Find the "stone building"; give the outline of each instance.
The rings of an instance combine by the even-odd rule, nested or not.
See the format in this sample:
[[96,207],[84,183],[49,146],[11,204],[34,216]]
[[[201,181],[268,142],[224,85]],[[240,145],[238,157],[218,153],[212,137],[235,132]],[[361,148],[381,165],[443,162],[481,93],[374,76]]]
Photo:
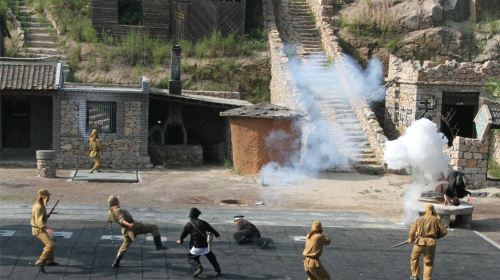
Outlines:
[[444,64],[434,65],[426,60],[422,65],[417,61],[404,61],[391,55],[389,66],[388,81],[392,81],[386,92],[385,130],[389,138],[393,139],[401,135],[415,121],[423,117],[428,118],[435,122],[448,139],[450,147],[448,151],[451,157],[451,168],[465,173],[472,187],[478,187],[492,185],[500,185],[500,181],[488,175],[489,165],[498,163],[500,159],[497,151],[498,143],[497,129],[499,121],[499,105],[487,99],[483,88],[488,78],[500,78],[500,63],[496,61],[488,61],[482,64],[463,62],[448,61]]
[[393,82],[386,92],[385,131],[389,138],[395,138],[403,133],[406,128],[425,113],[426,117],[431,118],[448,138],[451,146],[454,136],[459,136],[471,138],[477,135],[474,128],[474,119],[480,106],[480,101],[484,93],[483,87],[488,78],[495,77],[500,79],[500,63],[496,61],[488,61],[482,64],[477,64],[466,62],[447,61],[445,64],[435,65],[428,60],[421,64],[417,61],[404,61],[392,55],[390,59],[387,80]]
[[240,174],[255,174],[259,172],[264,165],[270,162],[275,162],[286,165],[289,159],[300,150],[300,132],[295,125],[295,121],[302,116],[285,107],[269,104],[261,103],[255,105],[229,110],[221,113],[220,115],[229,118],[231,134],[232,152],[234,170]]
[[[1,59],[0,64],[0,162],[19,161],[27,162],[28,167],[34,165],[35,150],[55,150],[58,167],[69,168],[89,168],[93,162],[88,156],[88,135],[93,128],[98,129],[103,148],[103,168],[126,169],[144,168],[151,165],[150,156],[152,143],[156,143],[163,154],[162,164],[173,165],[187,165],[198,163],[223,160],[229,151],[226,120],[218,115],[221,111],[250,104],[246,101],[210,96],[206,95],[222,96],[229,93],[205,92],[195,92],[173,95],[167,91],[150,88],[147,78],[142,78],[139,86],[133,87],[64,83],[61,63],[53,62],[35,61],[30,59]],[[236,92],[228,97],[238,97]]]
[[162,39],[179,39],[196,40],[208,36],[215,32],[219,32],[223,34],[230,34],[243,37],[245,28],[245,10],[246,0],[92,0],[92,22],[98,33],[106,32],[115,35],[122,36],[132,31],[143,32]]

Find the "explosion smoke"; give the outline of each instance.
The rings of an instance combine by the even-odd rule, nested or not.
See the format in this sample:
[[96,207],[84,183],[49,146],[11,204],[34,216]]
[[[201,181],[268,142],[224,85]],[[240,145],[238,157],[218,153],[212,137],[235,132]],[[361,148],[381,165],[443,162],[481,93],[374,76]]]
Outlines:
[[429,120],[425,118],[418,120],[409,127],[404,135],[393,141],[387,141],[384,153],[384,159],[390,169],[394,169],[411,168],[412,173],[416,181],[409,185],[404,197],[404,209],[405,213],[404,222],[408,224],[413,221],[417,214],[415,209],[418,209],[418,200],[424,191],[430,191],[438,180],[444,175],[448,174],[450,157],[443,152],[443,148],[447,145],[448,141],[445,136],[437,131],[437,125]]
[[[383,95],[374,95],[381,87],[383,76],[382,63],[377,59],[371,60],[366,69],[362,69],[355,60],[347,56],[340,57],[330,65],[324,65],[327,58],[323,55],[309,57],[303,62],[295,58],[290,60],[288,66],[299,91],[291,94],[290,99],[286,105],[292,109],[303,112],[305,117],[302,121],[295,124],[302,133],[302,149],[295,154],[286,155],[290,159],[282,166],[274,161],[261,168],[260,179],[265,184],[279,185],[294,183],[307,176],[316,176],[322,171],[329,169],[335,169],[344,170],[349,168],[351,159],[357,157],[359,151],[347,149],[346,137],[347,129],[341,125],[334,119],[329,118],[334,112],[328,102],[334,99],[350,105],[350,96],[370,101],[376,101],[370,98],[383,98]],[[268,144],[272,147],[275,136],[271,134],[267,139]],[[355,119],[354,115],[349,117]]]

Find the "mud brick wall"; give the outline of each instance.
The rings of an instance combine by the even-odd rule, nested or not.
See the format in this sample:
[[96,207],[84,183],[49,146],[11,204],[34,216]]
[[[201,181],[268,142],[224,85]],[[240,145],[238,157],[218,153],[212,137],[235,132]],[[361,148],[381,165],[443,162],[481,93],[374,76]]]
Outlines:
[[168,166],[198,166],[203,164],[203,147],[200,145],[168,145],[162,146],[156,145],[152,145],[148,148],[150,149],[151,160],[155,165]]

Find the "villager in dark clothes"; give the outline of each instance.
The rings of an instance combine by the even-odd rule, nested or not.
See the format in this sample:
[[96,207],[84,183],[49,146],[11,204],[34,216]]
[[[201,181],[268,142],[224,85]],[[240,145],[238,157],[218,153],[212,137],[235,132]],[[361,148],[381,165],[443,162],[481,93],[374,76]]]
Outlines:
[[189,263],[193,269],[194,272],[192,276],[196,277],[203,272],[203,268],[199,259],[202,255],[206,256],[217,274],[217,276],[221,276],[221,269],[215,255],[210,249],[207,240],[209,236],[208,233],[214,234],[217,239],[221,235],[207,222],[198,218],[201,212],[198,208],[191,208],[189,215],[190,220],[184,227],[179,240],[177,240],[177,244],[182,244],[187,235],[190,235],[189,247],[190,249],[187,258]]
[[471,202],[471,193],[465,189],[466,186],[463,173],[456,171],[455,170],[449,178],[448,186],[444,193],[444,199],[445,205],[449,205],[460,206],[460,199],[467,196],[468,202]]
[[241,244],[252,243],[257,244],[261,249],[265,249],[269,243],[269,239],[261,237],[260,232],[257,227],[247,220],[242,216],[234,216],[234,221],[237,227],[237,232],[233,236],[236,242],[241,245]]

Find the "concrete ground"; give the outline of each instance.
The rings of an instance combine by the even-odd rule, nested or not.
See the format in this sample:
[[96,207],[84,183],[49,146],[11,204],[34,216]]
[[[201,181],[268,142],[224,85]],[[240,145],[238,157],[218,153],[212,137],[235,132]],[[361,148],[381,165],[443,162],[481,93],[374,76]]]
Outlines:
[[[188,208],[197,207],[203,211],[202,217],[215,225],[222,235],[222,239],[216,242],[215,251],[222,265],[225,279],[304,279],[301,262],[302,239],[313,220],[320,219],[334,239],[333,245],[325,250],[323,261],[335,279],[407,279],[410,247],[406,246],[391,250],[389,246],[406,239],[407,229],[401,223],[403,210],[401,197],[411,177],[398,175],[372,176],[350,173],[330,173],[317,178],[311,178],[293,185],[275,187],[258,185],[256,177],[238,175],[220,167],[203,167],[195,169],[178,169],[139,171],[139,183],[75,182],[71,180],[74,174],[73,170],[59,170],[57,179],[36,178],[34,169],[0,168],[0,278],[19,279],[189,279],[191,271],[185,260],[186,247],[176,247],[174,242],[187,218]],[[500,251],[497,246],[500,241],[500,199],[494,195],[499,189],[485,189],[491,194],[485,198],[475,198],[474,203],[476,208],[473,219],[473,230],[452,229],[448,237],[440,239],[434,279],[495,279],[500,272],[497,261]],[[110,239],[101,239],[103,235],[109,235],[109,228],[105,222],[107,208],[106,201],[109,194],[119,194],[123,208],[128,209],[137,220],[158,223],[164,236],[168,237],[169,250],[165,254],[155,251],[151,241],[141,239],[133,245],[123,261],[123,267],[117,270],[109,267],[120,241],[111,243]],[[51,217],[50,225],[68,238],[57,238],[57,258],[62,265],[56,268],[50,267],[47,275],[39,274],[32,264],[42,249],[39,241],[31,237],[29,222],[32,198],[41,187],[50,189],[53,194],[49,207],[59,199],[58,214]],[[258,225],[263,234],[273,239],[273,245],[267,250],[262,251],[250,246],[236,247],[231,238],[234,227],[231,217],[236,214],[243,214]],[[214,278],[214,273],[204,259],[205,271],[203,279]],[[119,229],[114,225],[114,235]]]
[[[319,217],[323,220],[325,225],[336,224],[336,227],[326,227],[325,232],[332,237],[332,245],[325,248],[321,260],[334,279],[407,279],[409,274],[409,257],[411,249],[408,245],[394,249],[390,246],[405,239],[408,229],[384,227],[390,225],[382,220],[365,228],[355,228],[352,221],[369,220],[369,215],[345,212],[310,212],[292,216],[294,225],[280,226],[280,221],[287,221],[290,215],[289,211],[254,212],[253,217],[259,216],[257,224],[263,236],[271,238],[272,242],[267,249],[262,250],[252,245],[237,246],[232,238],[235,226],[225,222],[219,223],[216,218],[227,216],[231,211],[212,210],[202,213],[201,217],[209,221],[217,220],[212,224],[220,233],[222,237],[214,242],[213,250],[221,265],[223,273],[221,279],[305,279],[301,255],[304,245],[304,237],[311,221]],[[33,264],[42,249],[41,243],[31,236],[31,229],[26,218],[5,218],[0,221],[0,231],[10,231],[11,237],[0,237],[0,279],[190,279],[192,272],[186,260],[187,245],[177,246],[174,241],[179,237],[184,221],[179,223],[172,215],[129,209],[132,214],[144,221],[157,220],[163,218],[169,222],[158,223],[162,236],[168,238],[166,251],[156,251],[152,241],[140,236],[131,246],[118,269],[110,267],[119,245],[119,239],[111,242],[109,228],[104,221],[80,220],[76,218],[91,216],[98,207],[90,207],[75,214],[56,216],[50,222],[55,229],[66,234],[66,238],[56,238],[56,260],[61,266],[46,268],[47,274],[41,274]],[[454,229],[438,243],[433,279],[497,279],[500,269],[498,262],[500,250],[470,230]],[[202,258],[204,269],[201,279],[215,279],[215,273],[206,259]],[[119,234],[115,225],[113,232]]]

